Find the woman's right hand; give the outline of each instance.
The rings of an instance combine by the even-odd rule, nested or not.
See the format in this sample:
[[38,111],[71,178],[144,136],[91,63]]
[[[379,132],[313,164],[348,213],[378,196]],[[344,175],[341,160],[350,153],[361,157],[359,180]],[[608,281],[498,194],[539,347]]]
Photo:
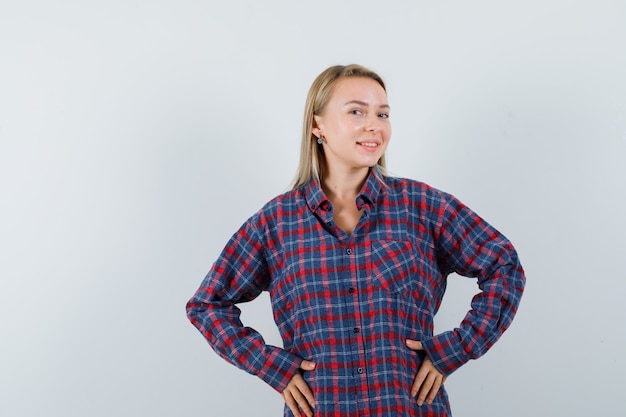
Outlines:
[[[307,417],[313,417],[314,400],[312,392],[302,375],[298,371],[292,378],[285,389],[281,394],[285,402],[291,410],[294,416],[301,416],[299,409],[300,409],[305,413]],[[303,360],[299,368],[304,371],[312,371],[315,367],[315,363],[309,361]]]

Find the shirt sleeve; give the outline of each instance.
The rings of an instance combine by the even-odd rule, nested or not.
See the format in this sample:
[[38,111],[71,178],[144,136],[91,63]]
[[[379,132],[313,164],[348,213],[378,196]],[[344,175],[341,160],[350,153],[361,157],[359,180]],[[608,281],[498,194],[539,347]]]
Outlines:
[[464,205],[453,197],[446,194],[446,203],[435,231],[437,256],[443,275],[455,272],[466,277],[476,277],[480,291],[472,300],[471,308],[458,328],[439,334],[428,340],[422,341],[425,350],[436,368],[445,375],[449,375],[469,360],[482,356],[500,337],[512,322],[518,308],[525,284],[525,276],[516,251],[512,245],[504,236]]
[[225,360],[250,373],[259,377],[279,392],[283,391],[300,366],[302,359],[278,347],[267,345],[261,335],[251,327],[245,327],[240,320],[240,310],[235,304],[255,299],[267,287],[270,279],[268,269],[263,254],[264,244],[251,218],[232,237],[194,295],[188,302],[186,307],[189,320],[202,334],[214,350]]

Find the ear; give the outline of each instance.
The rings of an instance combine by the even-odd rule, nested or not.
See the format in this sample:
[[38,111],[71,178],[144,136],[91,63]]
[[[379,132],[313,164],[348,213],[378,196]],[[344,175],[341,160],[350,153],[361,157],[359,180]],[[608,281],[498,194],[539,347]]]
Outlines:
[[312,131],[311,129],[312,134],[319,138],[321,135],[321,131],[322,131],[320,127],[321,117],[318,115],[314,115],[313,118],[313,122]]

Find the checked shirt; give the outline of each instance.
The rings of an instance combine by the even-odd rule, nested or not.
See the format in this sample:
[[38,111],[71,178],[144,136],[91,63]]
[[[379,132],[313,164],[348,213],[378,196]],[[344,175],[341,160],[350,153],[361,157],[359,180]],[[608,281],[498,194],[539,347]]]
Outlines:
[[[405,339],[421,340],[428,356],[439,371],[447,376],[469,360],[480,357],[492,346],[510,324],[516,312],[525,285],[525,277],[514,248],[505,237],[452,196],[417,181],[383,176],[371,171],[355,202],[362,215],[353,233],[349,236],[333,223],[333,208],[317,181],[290,191],[270,201],[234,234],[187,306],[188,317],[221,357],[250,373],[258,376],[279,392],[283,391],[303,359],[315,361],[316,369],[302,373],[315,396],[316,417],[365,416],[450,416],[447,394],[442,386],[433,404],[418,406],[410,394],[411,385],[424,356],[405,347]],[[458,328],[434,335],[433,318],[439,307],[446,287],[446,276],[452,272],[477,279],[480,292],[472,299],[471,308]],[[263,291],[269,291],[275,320],[283,340],[283,347],[267,345],[260,334],[242,324],[236,303],[252,300]],[[285,406],[285,417],[292,412]]]

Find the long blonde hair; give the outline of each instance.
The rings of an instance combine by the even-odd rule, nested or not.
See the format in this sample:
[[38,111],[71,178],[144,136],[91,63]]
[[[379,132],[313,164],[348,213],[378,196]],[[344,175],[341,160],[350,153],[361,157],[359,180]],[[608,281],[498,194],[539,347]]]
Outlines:
[[[316,78],[310,88],[306,99],[304,115],[299,166],[292,188],[298,188],[314,179],[320,181],[324,176],[326,168],[326,161],[322,147],[317,142],[317,138],[312,134],[314,115],[320,115],[329,101],[334,83],[339,79],[345,77],[360,77],[371,78],[381,85],[386,93],[386,87],[383,80],[379,75],[365,67],[355,64],[345,66],[339,65],[329,67]],[[383,174],[385,173],[385,155],[383,154],[377,163],[378,171]]]

